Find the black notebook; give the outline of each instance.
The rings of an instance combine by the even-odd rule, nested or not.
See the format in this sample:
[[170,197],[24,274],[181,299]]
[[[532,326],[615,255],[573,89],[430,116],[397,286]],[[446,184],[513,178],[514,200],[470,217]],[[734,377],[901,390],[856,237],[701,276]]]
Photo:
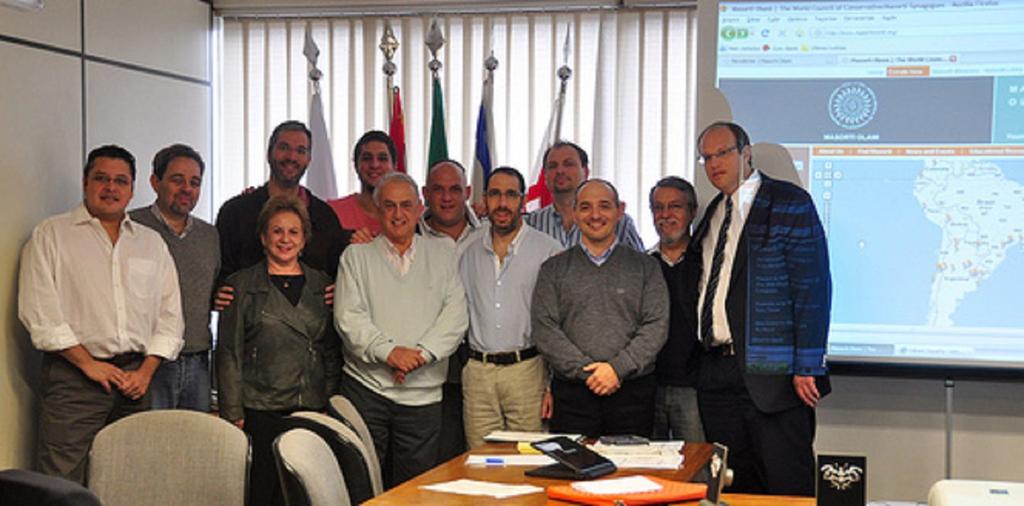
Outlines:
[[531,446],[554,459],[557,463],[529,470],[524,473],[528,476],[561,479],[570,479],[581,480],[597,478],[612,473],[616,470],[616,466],[608,459],[578,443],[566,437],[556,437],[531,443]]

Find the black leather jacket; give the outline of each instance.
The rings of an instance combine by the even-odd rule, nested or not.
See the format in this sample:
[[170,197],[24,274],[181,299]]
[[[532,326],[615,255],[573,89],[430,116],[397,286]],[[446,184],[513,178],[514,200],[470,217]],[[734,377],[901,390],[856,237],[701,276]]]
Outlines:
[[302,263],[306,279],[299,302],[293,307],[284,295],[272,284],[264,261],[233,274],[227,281],[235,290],[235,300],[220,315],[216,356],[220,415],[231,422],[245,417],[243,408],[267,410],[323,409],[330,395],[336,393],[341,370],[340,341],[333,326],[333,311],[324,302],[325,287],[335,282],[325,274]]

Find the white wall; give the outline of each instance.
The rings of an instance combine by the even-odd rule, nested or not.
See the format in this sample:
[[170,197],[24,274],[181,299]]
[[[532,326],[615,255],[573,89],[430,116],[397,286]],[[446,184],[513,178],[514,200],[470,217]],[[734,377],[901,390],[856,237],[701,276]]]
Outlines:
[[[84,153],[102,143],[118,143],[136,154],[138,174],[132,206],[148,205],[154,196],[149,186],[150,162],[156,150],[175,141],[191,144],[208,160],[211,154],[209,63],[210,5],[196,0],[52,0],[40,11],[22,11],[0,6],[0,154],[0,172],[3,176],[0,193],[6,211],[0,215],[0,309],[0,428],[0,468],[32,466],[34,451],[39,359],[16,315],[17,273],[20,250],[34,226],[45,217],[68,210],[80,201]],[[210,199],[205,195],[197,209],[202,216],[210,216]]]
[[[945,477],[945,392],[942,380],[833,376],[833,393],[823,400],[818,410],[817,452],[862,455],[867,457],[868,500],[926,500],[930,484]],[[1019,460],[1024,447],[1024,383],[958,381],[954,383],[952,478],[1015,481],[1024,482],[1024,467]],[[715,73],[713,57],[698,57],[698,131],[714,121],[731,119],[731,111],[721,93],[713,87]],[[698,48],[698,55],[715,55],[718,0],[700,0],[698,4],[701,31]],[[697,171],[695,185],[702,205],[716,194],[703,172]]]

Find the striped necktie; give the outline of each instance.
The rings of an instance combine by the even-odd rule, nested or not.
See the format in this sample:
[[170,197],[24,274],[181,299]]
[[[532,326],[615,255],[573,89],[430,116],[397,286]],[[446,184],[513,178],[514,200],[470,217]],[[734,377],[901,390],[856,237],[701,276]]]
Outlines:
[[715,296],[723,264],[725,247],[728,237],[728,230],[730,226],[732,217],[732,207],[731,196],[725,195],[725,213],[724,218],[719,229],[712,260],[711,270],[705,288],[704,300],[701,310],[701,337],[705,348],[710,348],[714,340],[714,336],[712,324],[712,316]]

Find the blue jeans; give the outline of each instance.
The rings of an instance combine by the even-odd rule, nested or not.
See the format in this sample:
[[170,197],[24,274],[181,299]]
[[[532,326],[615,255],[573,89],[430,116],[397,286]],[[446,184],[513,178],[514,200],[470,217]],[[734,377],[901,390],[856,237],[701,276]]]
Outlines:
[[699,412],[696,389],[692,387],[685,387],[658,385],[655,400],[653,439],[658,440],[682,440],[688,442],[701,442],[705,440],[703,428]]
[[176,361],[164,361],[152,378],[150,389],[153,409],[186,409],[204,412],[210,412],[211,395],[209,350],[192,353],[181,353]]

